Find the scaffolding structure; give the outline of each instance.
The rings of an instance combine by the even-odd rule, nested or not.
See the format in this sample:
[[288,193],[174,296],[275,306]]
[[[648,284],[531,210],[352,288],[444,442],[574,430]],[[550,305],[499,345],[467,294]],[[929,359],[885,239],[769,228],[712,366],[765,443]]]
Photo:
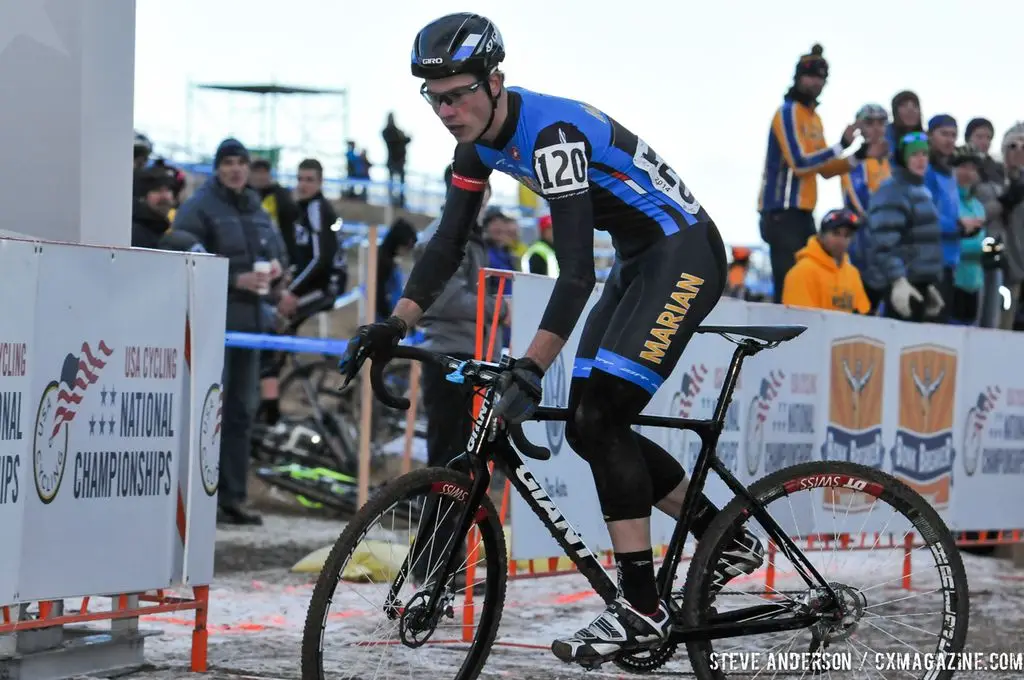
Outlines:
[[[282,148],[278,138],[278,108],[282,98],[328,98],[337,101],[337,109],[317,118],[340,120],[341,133],[336,139],[312,141],[308,137],[308,111],[298,115],[291,115],[288,122],[304,132],[300,152],[344,159],[345,143],[350,133],[349,114],[349,94],[347,89],[305,87],[274,84],[205,84],[189,83],[186,108],[185,146],[189,154],[195,157],[194,120],[197,97],[202,93],[216,92],[231,97],[243,96],[259,98],[259,128],[258,145],[251,140],[245,140],[247,145],[261,150],[276,165],[277,154]],[[207,149],[203,155],[212,155],[212,149]],[[328,148],[337,142],[337,151]]]

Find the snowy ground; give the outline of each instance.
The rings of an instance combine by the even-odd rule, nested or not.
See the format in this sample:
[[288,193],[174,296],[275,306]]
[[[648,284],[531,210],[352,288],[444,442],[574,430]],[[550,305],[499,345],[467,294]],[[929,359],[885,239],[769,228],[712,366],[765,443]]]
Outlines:
[[[216,581],[211,590],[209,663],[211,680],[300,678],[299,646],[314,575],[289,573],[289,568],[307,553],[334,541],[341,527],[337,522],[270,515],[264,527],[221,529],[218,536]],[[510,581],[499,641],[506,643],[495,646],[482,677],[533,680],[584,677],[584,670],[558,663],[547,649],[553,637],[586,624],[601,605],[581,576],[573,575]],[[965,554],[972,590],[970,649],[980,651],[1019,652],[1024,619],[1024,579],[1005,561]],[[189,677],[187,668],[192,622],[174,615],[150,617],[142,625],[161,633],[146,640],[146,656],[152,667],[131,676],[143,680],[166,680]],[[456,652],[434,648],[431,652],[430,680],[453,678],[450,668],[463,660]],[[888,568],[896,579],[902,557],[894,553],[882,558],[888,565],[859,562],[849,569],[879,573]],[[657,675],[687,675],[689,670],[683,651]],[[600,670],[586,674],[587,679],[626,677],[610,663]],[[975,672],[961,675],[979,679],[1021,677],[1021,672],[996,674]],[[835,674],[831,677],[891,677],[887,674]],[[345,663],[339,659],[334,670],[339,672]],[[894,598],[907,593],[894,588]],[[784,572],[777,587],[785,587]],[[737,648],[744,649],[742,641],[736,641]]]

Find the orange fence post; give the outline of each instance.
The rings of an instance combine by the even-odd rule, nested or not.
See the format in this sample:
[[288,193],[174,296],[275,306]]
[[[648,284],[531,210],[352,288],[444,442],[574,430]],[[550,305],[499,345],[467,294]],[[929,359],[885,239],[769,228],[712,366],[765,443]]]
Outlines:
[[191,671],[196,672],[207,672],[208,639],[207,620],[208,616],[209,586],[194,586],[193,592],[196,603],[194,628],[192,638],[191,661]]

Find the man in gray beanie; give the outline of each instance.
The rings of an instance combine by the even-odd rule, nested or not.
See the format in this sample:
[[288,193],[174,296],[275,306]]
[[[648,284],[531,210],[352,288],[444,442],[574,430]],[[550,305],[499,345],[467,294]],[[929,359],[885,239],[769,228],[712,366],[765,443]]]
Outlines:
[[[228,276],[226,330],[261,334],[266,331],[267,320],[263,308],[276,292],[271,285],[287,265],[279,237],[255,192],[247,187],[249,171],[249,153],[243,144],[234,138],[227,138],[218,146],[214,159],[214,175],[181,206],[175,216],[173,231],[191,233],[208,252],[225,256],[228,260]],[[218,522],[237,524],[262,524],[261,516],[245,509],[250,453],[250,436],[259,400],[259,351],[229,347],[225,352],[223,376],[223,412],[218,505]],[[257,262],[270,262],[271,272],[258,271]]]

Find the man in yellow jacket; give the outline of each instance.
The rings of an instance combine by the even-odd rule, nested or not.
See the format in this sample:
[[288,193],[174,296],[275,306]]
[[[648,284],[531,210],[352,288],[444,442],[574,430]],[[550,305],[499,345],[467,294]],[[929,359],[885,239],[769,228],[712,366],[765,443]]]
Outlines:
[[851,238],[865,220],[855,212],[846,208],[830,210],[822,220],[819,234],[809,237],[806,246],[796,253],[796,264],[790,269],[785,278],[782,297],[783,304],[811,308],[867,314],[871,307],[858,270],[849,260],[847,253]]

